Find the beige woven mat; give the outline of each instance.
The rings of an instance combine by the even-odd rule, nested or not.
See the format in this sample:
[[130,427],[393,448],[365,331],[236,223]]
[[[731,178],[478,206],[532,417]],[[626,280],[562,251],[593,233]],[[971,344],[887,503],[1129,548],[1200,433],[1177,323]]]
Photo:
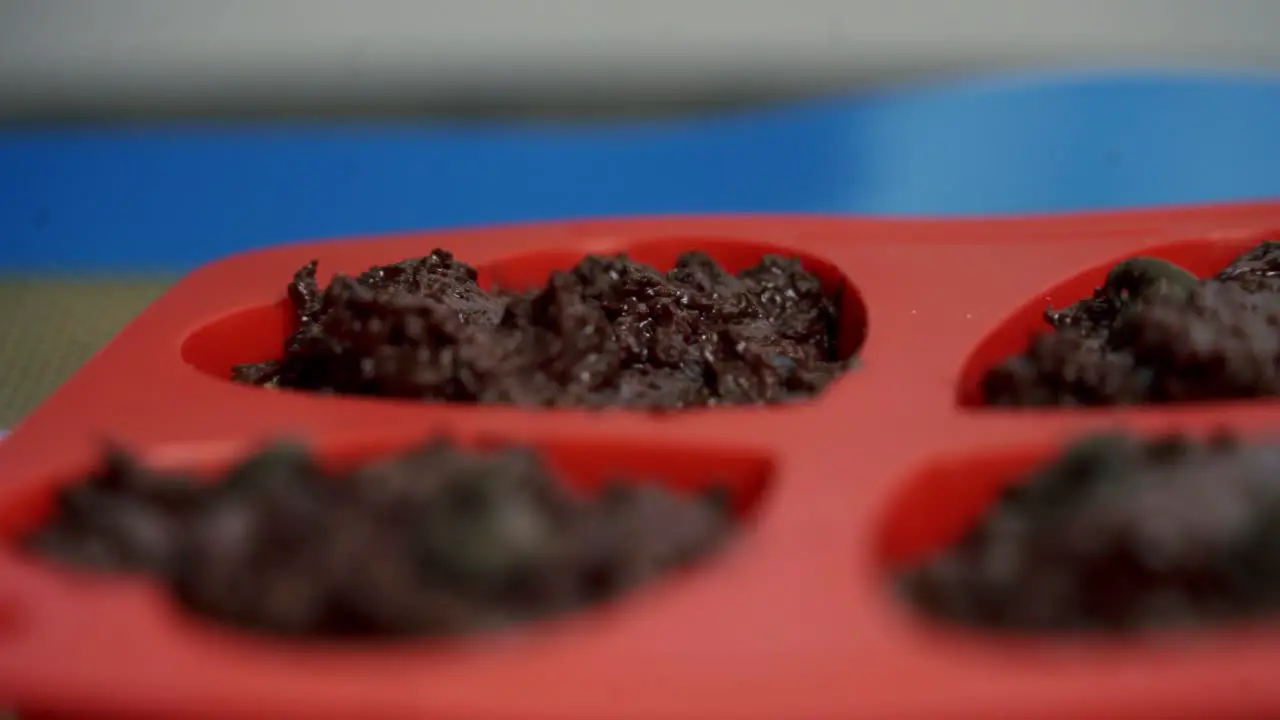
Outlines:
[[107,281],[20,279],[0,279],[0,428],[10,427],[58,386],[138,313],[161,294],[171,283],[170,279],[113,280]]

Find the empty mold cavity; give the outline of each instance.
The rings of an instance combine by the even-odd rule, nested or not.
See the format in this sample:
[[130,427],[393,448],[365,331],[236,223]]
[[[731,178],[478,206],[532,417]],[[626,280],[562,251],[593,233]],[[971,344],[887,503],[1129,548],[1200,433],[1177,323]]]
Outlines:
[[[1034,338],[1053,331],[1045,316],[1047,309],[1062,310],[1077,302],[1092,297],[1095,290],[1103,286],[1110,272],[1117,264],[1132,257],[1158,258],[1175,264],[1201,279],[1212,278],[1242,255],[1259,246],[1263,239],[1276,236],[1248,239],[1183,241],[1149,248],[1085,270],[1035,296],[1001,323],[978,344],[968,357],[962,367],[957,395],[959,406],[973,408],[990,407],[983,386],[984,380],[990,371],[1025,353],[1031,348]],[[1045,403],[1025,403],[1042,407],[1056,407],[1060,405]],[[1100,402],[1078,403],[1074,404],[1120,404]]]
[[910,476],[888,507],[878,541],[878,555],[884,569],[892,573],[924,561],[958,541],[970,530],[1005,489],[1015,485],[1040,463],[1051,457],[1055,448],[1030,446],[950,455],[931,461]]
[[[103,582],[149,579],[163,586],[196,617],[212,618],[228,627],[296,637],[381,637],[454,635],[559,616],[600,605],[708,560],[731,543],[760,507],[773,473],[772,458],[749,451],[577,442],[519,446],[484,440],[462,443],[440,438],[418,444],[365,442],[312,453],[300,446],[274,445],[214,460],[204,452],[189,467],[169,456],[161,469],[143,459],[126,473],[120,461],[56,478],[8,495],[0,506],[0,528],[12,549],[53,573],[92,573]],[[330,480],[311,483],[318,465]],[[130,612],[153,613],[159,609],[144,603]]]
[[[645,320],[630,342],[577,347],[593,340],[580,329],[594,317],[589,312],[580,319],[575,308],[560,313],[557,297],[546,295],[558,313],[536,321],[559,338],[543,334],[539,342],[551,344],[532,360],[526,357],[505,364],[465,358],[500,350],[495,346],[470,344],[466,350],[456,350],[454,335],[419,344],[429,347],[426,352],[403,351],[395,362],[438,369],[408,373],[402,382],[381,374],[366,382],[364,372],[376,362],[372,357],[349,371],[362,379],[350,381],[351,394],[417,399],[538,406],[625,406],[658,409],[797,400],[817,394],[848,368],[867,335],[867,313],[857,289],[834,265],[814,256],[767,244],[714,237],[674,237],[619,243],[616,251],[593,256],[610,258],[617,254],[666,274],[684,253],[701,252],[730,274],[740,273],[774,255],[799,261],[800,270],[816,277],[832,311],[819,324],[824,350],[812,352],[802,344],[775,343],[758,323],[749,323],[719,337],[735,349],[718,351],[717,362],[701,366],[700,356],[676,361],[662,355],[663,351],[688,352],[689,342],[660,343],[653,327],[663,327],[657,320]],[[297,328],[291,302],[285,301],[238,310],[193,331],[181,346],[182,359],[202,372],[230,382],[235,366],[282,359],[286,342]],[[488,292],[529,293],[545,288],[555,275],[572,269],[587,256],[580,252],[545,250],[509,257],[476,268],[478,285]],[[660,368],[636,377],[608,380],[618,370],[640,366]],[[762,289],[763,303],[790,302],[793,297],[785,286],[771,297]],[[634,318],[660,318],[664,311],[652,302]],[[325,390],[333,384],[327,380],[281,383]],[[610,333],[621,332],[620,321],[609,314]],[[503,342],[527,342],[527,335],[508,335]],[[764,338],[759,352],[751,348],[756,337]],[[534,382],[526,381],[535,370],[543,375]],[[529,312],[550,312],[542,304]],[[369,268],[387,259],[369,259]],[[280,278],[282,292],[290,278]],[[698,321],[698,315],[678,322]],[[805,357],[820,361],[811,366]],[[743,347],[747,355],[733,354]],[[327,275],[322,261],[319,274]],[[466,264],[465,254],[455,259]]]
[[1241,440],[1221,433],[1214,436],[1145,436],[1102,433],[1078,438],[1061,446],[996,449],[936,460],[911,477],[889,507],[879,534],[878,554],[886,579],[899,598],[924,616],[959,626],[1005,633],[1126,633],[1224,625],[1280,615],[1280,511],[1280,486],[1273,480],[1280,469],[1280,444]]

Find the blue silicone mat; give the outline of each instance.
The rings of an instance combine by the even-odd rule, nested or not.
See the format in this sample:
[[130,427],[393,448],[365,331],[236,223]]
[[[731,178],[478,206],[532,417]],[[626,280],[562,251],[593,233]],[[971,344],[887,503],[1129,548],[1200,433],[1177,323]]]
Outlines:
[[1280,77],[1164,73],[1140,75],[1064,75],[1006,78],[872,93],[738,113],[676,120],[560,126],[546,124],[338,123],[175,124],[121,127],[10,127],[0,133],[0,272],[181,271],[227,253],[288,240],[475,224],[589,216],[736,211],[907,214],[1028,213],[1251,199],[1280,194]]

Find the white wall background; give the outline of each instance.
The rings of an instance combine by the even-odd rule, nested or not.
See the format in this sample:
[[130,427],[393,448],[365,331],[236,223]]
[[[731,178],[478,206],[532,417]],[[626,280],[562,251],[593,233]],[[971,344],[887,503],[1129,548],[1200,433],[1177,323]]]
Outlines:
[[220,105],[285,107],[321,103],[423,103],[436,98],[579,99],[607,93],[640,98],[718,92],[811,91],[926,75],[1045,65],[1205,65],[1280,69],[1280,0],[465,0],[0,0],[0,113],[77,109],[194,108]]

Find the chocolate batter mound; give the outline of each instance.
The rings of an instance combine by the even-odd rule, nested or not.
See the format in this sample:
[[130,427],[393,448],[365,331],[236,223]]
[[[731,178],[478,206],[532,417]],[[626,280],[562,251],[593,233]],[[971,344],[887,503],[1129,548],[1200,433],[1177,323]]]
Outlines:
[[837,356],[837,301],[823,295],[819,279],[802,268],[798,260],[771,255],[734,276],[703,253],[687,252],[667,274],[625,258],[589,256],[569,271],[554,273],[544,288],[533,292],[483,291],[477,284],[477,272],[442,249],[426,257],[374,268],[358,277],[337,276],[323,291],[317,286],[315,261],[299,270],[288,287],[299,328],[285,344],[283,360],[235,367],[233,378],[245,383],[329,392],[442,401],[547,406],[619,406],[654,409],[749,403],[777,403],[816,395],[847,367]]
[[571,493],[556,482],[536,455],[520,448],[480,456],[438,441],[413,452],[339,474],[325,473],[304,450],[282,444],[253,457],[212,484],[147,470],[121,453],[112,454],[99,473],[60,492],[52,521],[23,538],[26,549],[82,568],[149,574],[163,581],[184,606],[208,617],[245,628],[298,637],[389,636],[452,634],[558,614],[601,602],[712,553],[732,531],[726,496],[717,489],[700,498],[678,496],[656,485],[615,482],[590,498]]
[[1046,319],[1055,330],[1034,338],[1028,351],[988,371],[980,384],[985,404],[1009,406],[1097,406],[1254,398],[1280,395],[1280,242],[1268,241],[1245,254],[1213,278],[1202,281],[1176,265],[1153,258],[1136,258],[1117,265],[1094,295],[1061,311],[1047,310]]
[[1225,436],[1204,443],[1174,436],[1147,442],[1115,435],[1098,435],[1082,440],[1020,484],[1007,490],[962,541],[905,573],[902,586],[908,598],[927,611],[950,620],[994,629],[1055,631],[1075,629],[1121,631],[1244,619],[1280,611],[1280,444],[1244,446]]

